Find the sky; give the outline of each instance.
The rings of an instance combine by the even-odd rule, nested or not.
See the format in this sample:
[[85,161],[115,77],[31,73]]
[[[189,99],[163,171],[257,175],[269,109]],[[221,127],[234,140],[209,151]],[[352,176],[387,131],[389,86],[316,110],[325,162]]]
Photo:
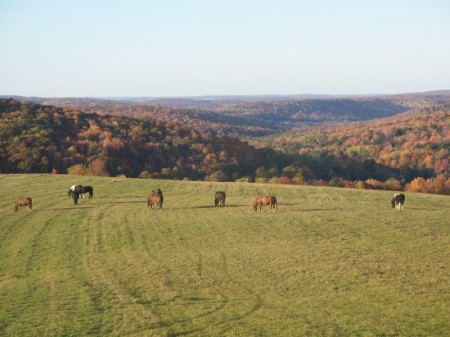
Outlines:
[[446,0],[340,0],[295,1],[291,0],[7,0],[0,0],[0,95],[55,97],[167,97],[217,95],[368,94],[390,94],[450,89],[450,1]]

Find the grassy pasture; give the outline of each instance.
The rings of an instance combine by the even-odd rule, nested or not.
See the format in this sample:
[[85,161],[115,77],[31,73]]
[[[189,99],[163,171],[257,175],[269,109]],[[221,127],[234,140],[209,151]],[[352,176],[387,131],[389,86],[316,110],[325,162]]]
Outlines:
[[[239,183],[219,183],[45,175],[0,175],[0,336],[447,336],[450,331],[450,197],[407,193],[404,211],[392,209],[389,202],[394,192]],[[276,213],[254,212],[250,206],[256,195],[271,192],[277,195],[280,207]],[[94,186],[94,199],[80,199],[77,207],[67,196],[68,187],[76,183]],[[146,203],[147,194],[156,187],[161,188],[165,198],[163,210],[148,210]],[[12,211],[15,200],[22,196],[32,196],[35,210]],[[214,207],[213,197],[216,190],[224,190],[227,194],[226,208]]]

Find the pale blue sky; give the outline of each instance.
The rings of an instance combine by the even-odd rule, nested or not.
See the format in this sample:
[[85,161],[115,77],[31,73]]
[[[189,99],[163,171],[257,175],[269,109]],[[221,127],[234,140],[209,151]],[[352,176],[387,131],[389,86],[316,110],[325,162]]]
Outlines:
[[0,0],[0,95],[51,96],[91,96],[100,97],[123,96],[189,96],[245,94],[362,94],[415,92],[450,88],[450,1],[446,0],[380,0],[372,1],[350,0],[335,1],[253,0],[148,0]]

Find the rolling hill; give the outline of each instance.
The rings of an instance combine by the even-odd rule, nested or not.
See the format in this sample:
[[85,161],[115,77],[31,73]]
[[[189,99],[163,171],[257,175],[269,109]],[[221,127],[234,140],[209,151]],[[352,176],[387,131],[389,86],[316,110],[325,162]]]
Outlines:
[[[11,99],[0,99],[0,144],[1,172],[53,172],[79,174],[139,176],[143,177],[232,181],[243,179],[251,181],[273,179],[277,182],[294,183],[331,184],[335,186],[357,186],[402,189],[416,178],[439,179],[418,190],[436,193],[449,193],[449,138],[448,134],[449,104],[437,104],[447,102],[450,95],[446,91],[385,97],[334,98],[293,100],[285,98],[274,101],[258,100],[237,103],[230,98],[223,98],[213,111],[183,109],[137,104],[135,100],[117,102],[86,98],[51,99],[64,107],[50,106]],[[378,180],[375,184],[367,184],[368,179]],[[421,107],[410,110],[411,105]],[[395,181],[386,185],[387,180]]]
[[395,95],[359,96],[321,96],[317,95],[255,96],[235,96],[160,98],[111,98],[107,99],[91,98],[60,98],[14,97],[14,98],[34,103],[64,107],[78,108],[85,112],[101,114],[108,114],[142,118],[151,118],[166,121],[175,121],[191,128],[217,136],[230,136],[247,139],[253,137],[267,136],[288,131],[293,128],[308,125],[344,123],[355,121],[365,121],[392,116],[406,111],[412,108],[421,108],[437,105],[450,103],[450,91],[440,91]]
[[12,99],[0,100],[0,173],[72,172],[80,174],[87,173],[97,175],[117,175],[154,177],[202,179],[208,176],[220,180],[228,180],[254,174],[256,168],[268,162],[276,163],[282,167],[289,164],[290,156],[268,149],[257,149],[245,142],[231,137],[214,137],[183,126],[179,123],[150,119],[125,117],[121,115],[101,115],[83,112],[77,109],[65,108],[22,102]]
[[[331,158],[342,164],[341,170],[347,173],[355,169],[351,163],[355,161],[373,160],[382,167],[398,170],[399,174],[409,180],[415,175],[427,178],[441,176],[445,182],[450,176],[450,105],[446,104],[411,110],[391,117],[365,122],[319,126],[292,130],[270,140],[266,145],[287,153],[297,153],[322,159]],[[343,172],[336,172],[337,176],[343,176]],[[346,161],[350,165],[345,165]]]

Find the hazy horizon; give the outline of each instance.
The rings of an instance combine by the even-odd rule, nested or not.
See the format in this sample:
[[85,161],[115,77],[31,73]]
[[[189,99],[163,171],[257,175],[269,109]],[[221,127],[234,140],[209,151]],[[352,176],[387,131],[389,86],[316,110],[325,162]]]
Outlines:
[[442,0],[418,1],[367,1],[346,0],[338,3],[326,0],[314,2],[287,0],[275,2],[263,0],[216,2],[201,0],[152,0],[148,1],[92,0],[63,1],[49,0],[0,0],[0,96],[13,95],[31,97],[91,97],[95,98],[136,97],[167,98],[178,97],[233,96],[288,96],[301,95],[348,96],[389,95],[450,89],[450,3]]

